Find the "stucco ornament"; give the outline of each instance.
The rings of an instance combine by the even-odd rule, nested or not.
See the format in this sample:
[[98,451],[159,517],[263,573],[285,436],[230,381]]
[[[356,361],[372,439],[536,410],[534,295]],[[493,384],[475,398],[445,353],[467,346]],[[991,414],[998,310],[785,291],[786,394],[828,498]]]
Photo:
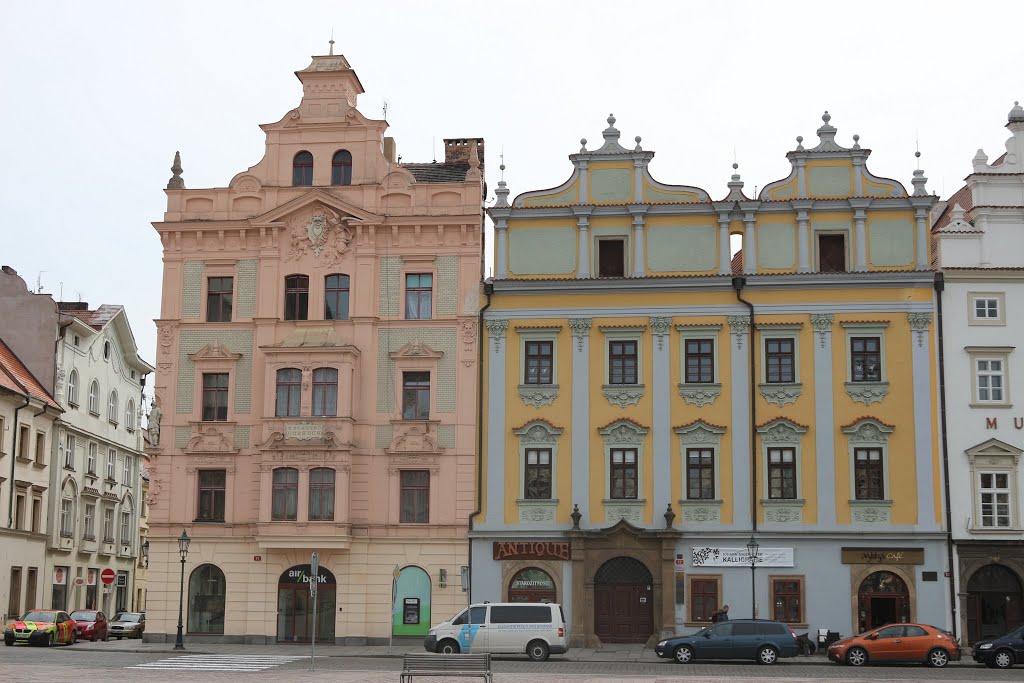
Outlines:
[[799,444],[802,434],[806,432],[806,428],[783,418],[778,418],[769,424],[758,428],[757,430],[762,436],[763,442]]
[[782,505],[770,507],[765,505],[765,519],[769,522],[785,523],[790,522],[798,522],[802,521],[802,507],[798,505]]
[[497,354],[501,352],[502,340],[504,340],[509,324],[508,320],[500,320],[490,320],[486,321],[488,333],[494,344],[494,352]]
[[540,408],[551,404],[557,398],[559,391],[558,385],[536,385],[528,384],[526,385],[519,385],[519,396],[523,402],[536,408]]
[[730,328],[731,332],[735,337],[738,351],[742,349],[744,335],[749,331],[750,320],[748,316],[740,315],[735,315],[727,317],[727,322]]
[[703,384],[699,385],[687,384],[678,384],[678,393],[686,402],[699,407],[712,403],[719,397],[721,390],[721,384]]
[[846,393],[855,401],[868,405],[881,401],[886,397],[889,391],[889,382],[871,383],[853,383],[847,382],[845,386]]
[[647,428],[638,425],[626,420],[618,420],[617,422],[598,431],[604,438],[605,443],[610,445],[625,444],[642,444],[644,436],[648,432]]
[[316,257],[324,256],[324,266],[335,265],[348,250],[352,239],[352,231],[347,217],[344,218],[329,208],[320,206],[314,209],[308,218],[293,220],[290,234],[290,248],[284,260],[294,260],[304,255],[308,250]]
[[637,385],[603,385],[602,390],[604,397],[612,404],[624,408],[631,405],[637,404],[644,395],[644,385],[639,384]]
[[802,393],[802,384],[760,384],[759,389],[761,394],[766,401],[773,403],[781,407],[791,403],[795,403]]
[[590,331],[592,324],[592,319],[588,318],[569,318],[569,326],[577,342],[577,348],[578,352],[582,352],[584,347],[584,342]]
[[927,312],[908,312],[908,320],[911,330],[915,333],[917,341],[919,347],[924,347],[925,336],[930,326],[932,317],[931,313]]
[[667,317],[650,317],[650,327],[656,341],[658,351],[662,350],[664,346],[664,342],[668,335],[672,323],[672,319]]
[[814,329],[818,336],[820,348],[825,349],[828,337],[831,333],[834,320],[834,314],[810,314],[811,322]]

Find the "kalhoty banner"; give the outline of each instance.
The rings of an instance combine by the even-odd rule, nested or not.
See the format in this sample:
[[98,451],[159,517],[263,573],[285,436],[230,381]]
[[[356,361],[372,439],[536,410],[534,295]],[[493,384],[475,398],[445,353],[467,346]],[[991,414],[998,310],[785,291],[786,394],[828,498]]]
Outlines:
[[[693,547],[692,552],[692,567],[713,567],[732,566],[749,568],[751,564],[751,558],[746,547],[733,548],[715,547]],[[794,567],[794,548],[758,548],[757,555],[754,559],[754,565],[758,567]]]

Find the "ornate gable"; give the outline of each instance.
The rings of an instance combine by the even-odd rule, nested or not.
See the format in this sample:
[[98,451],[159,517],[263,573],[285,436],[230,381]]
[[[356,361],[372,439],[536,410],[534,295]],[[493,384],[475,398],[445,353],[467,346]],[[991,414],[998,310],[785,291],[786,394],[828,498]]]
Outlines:
[[434,351],[430,346],[418,339],[416,339],[402,346],[398,351],[391,352],[389,355],[392,359],[407,358],[439,359],[444,356],[443,352]]
[[188,356],[193,362],[215,360],[220,361],[225,360],[236,361],[241,358],[241,354],[229,351],[220,340],[213,340],[198,351]]

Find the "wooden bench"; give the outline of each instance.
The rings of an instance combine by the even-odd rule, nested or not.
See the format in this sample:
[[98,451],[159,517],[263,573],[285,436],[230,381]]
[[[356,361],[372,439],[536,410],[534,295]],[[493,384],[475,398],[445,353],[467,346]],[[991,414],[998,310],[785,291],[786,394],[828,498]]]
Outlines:
[[485,654],[404,654],[403,659],[403,666],[400,678],[400,683],[405,683],[417,676],[426,677],[430,676],[439,677],[481,677],[488,683],[492,683],[491,661],[489,652]]

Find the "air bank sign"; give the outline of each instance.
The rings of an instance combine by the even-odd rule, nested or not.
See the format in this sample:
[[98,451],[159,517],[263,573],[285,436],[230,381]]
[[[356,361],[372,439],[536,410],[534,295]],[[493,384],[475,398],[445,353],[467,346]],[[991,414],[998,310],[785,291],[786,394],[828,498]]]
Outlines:
[[[691,566],[696,567],[725,567],[732,566],[749,568],[751,564],[751,558],[746,547],[736,548],[712,547],[693,547],[692,552]],[[759,548],[753,564],[758,567],[794,567],[794,548]]]
[[[294,567],[286,572],[282,577],[280,583],[291,584],[309,584],[311,581],[311,568],[308,564],[304,566]],[[318,585],[332,583],[334,582],[322,568],[316,577]]]

